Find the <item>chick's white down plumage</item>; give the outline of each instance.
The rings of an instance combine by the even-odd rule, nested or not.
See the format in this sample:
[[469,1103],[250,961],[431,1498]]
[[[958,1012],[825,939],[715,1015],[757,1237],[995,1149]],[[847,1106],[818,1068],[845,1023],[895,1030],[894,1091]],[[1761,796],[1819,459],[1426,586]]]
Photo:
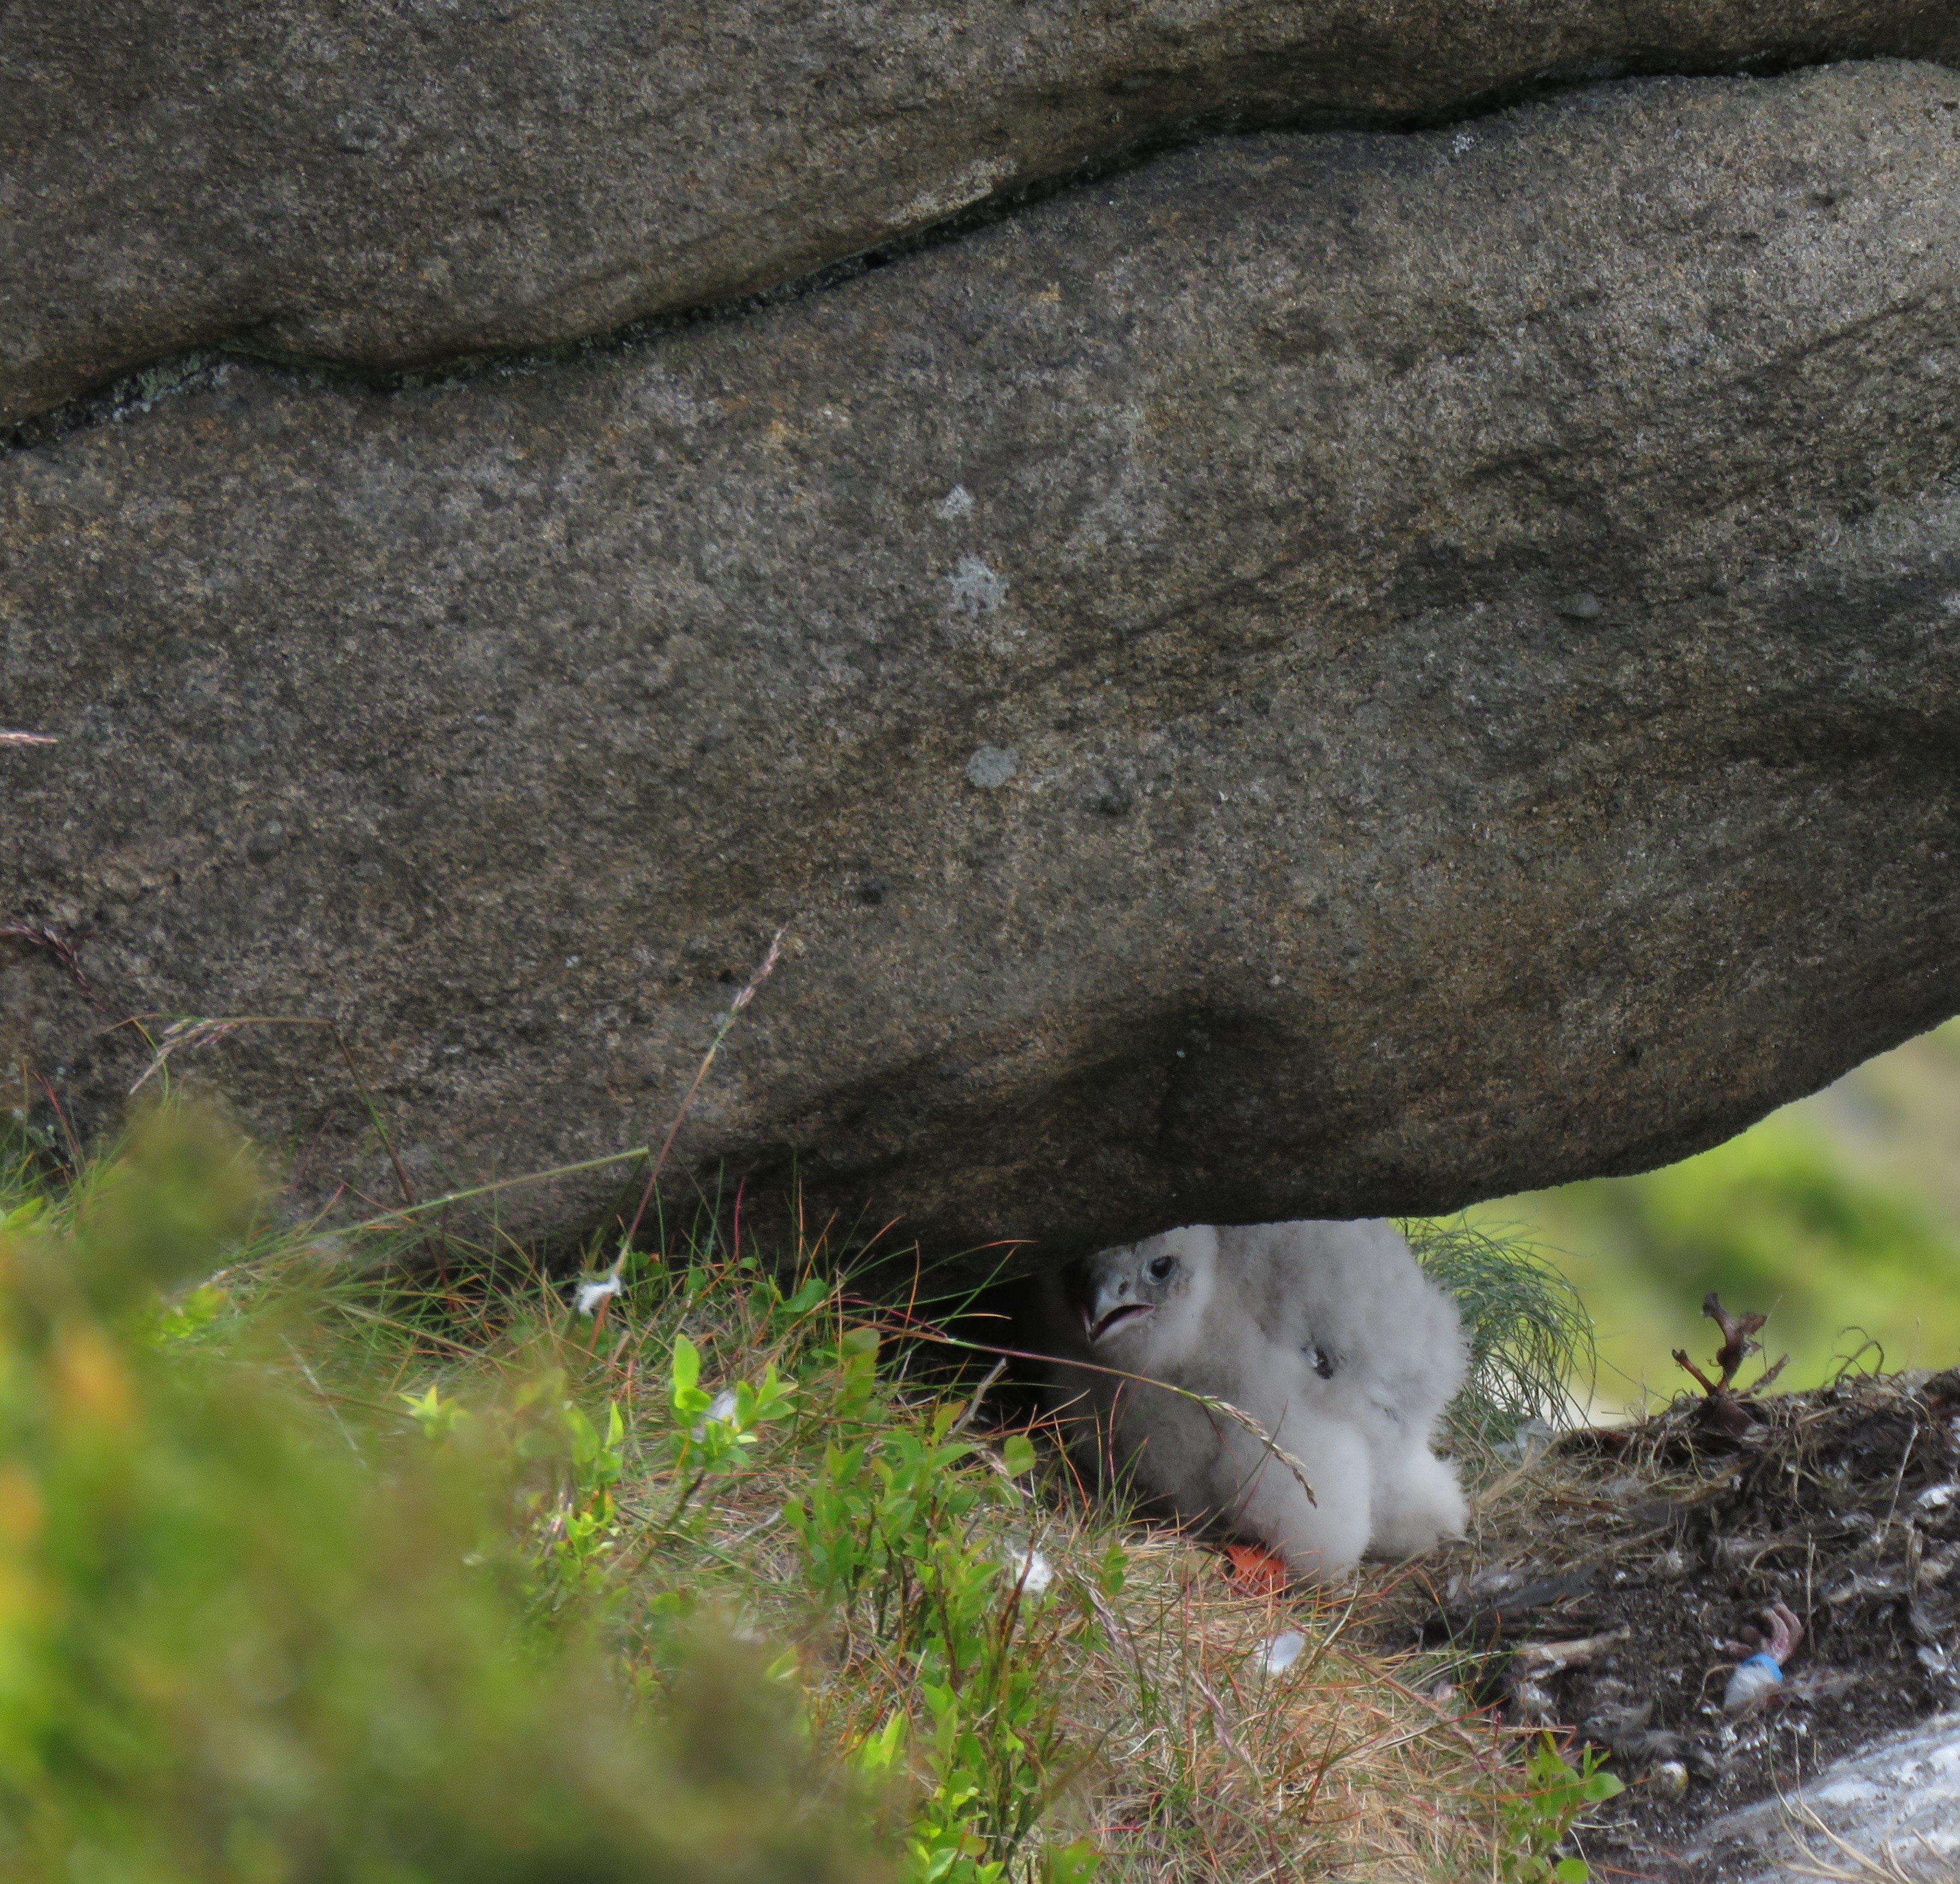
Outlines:
[[[1386,1221],[1296,1221],[1232,1228],[1194,1225],[1091,1255],[1044,1283],[1042,1345],[1052,1353],[1047,1394],[1074,1454],[1103,1484],[1127,1484],[1147,1505],[1183,1523],[1263,1542],[1299,1577],[1328,1577],[1348,1570],[1366,1550],[1402,1557],[1462,1529],[1466,1508],[1452,1469],[1430,1450],[1436,1423],[1465,1375],[1465,1349],[1454,1303],[1424,1275],[1404,1239]],[[1311,1498],[1292,1469],[1242,1425],[1165,1386],[1223,1400],[1246,1412],[1303,1466]]]

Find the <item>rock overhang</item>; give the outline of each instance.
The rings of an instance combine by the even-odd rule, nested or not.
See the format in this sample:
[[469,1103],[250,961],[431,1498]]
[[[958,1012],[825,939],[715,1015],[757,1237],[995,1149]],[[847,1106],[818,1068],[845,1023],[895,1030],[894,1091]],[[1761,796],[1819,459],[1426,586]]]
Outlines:
[[[1960,1005],[1953,951],[1953,621],[1960,619],[1960,517],[1943,396],[1959,344],[1954,78],[1936,67],[1873,62],[1761,80],[1614,83],[1437,134],[1262,134],[1181,152],[830,290],[585,356],[390,393],[237,361],[202,368],[175,397],[2,462],[8,711],[63,744],[0,753],[16,814],[1,841],[14,907],[82,930],[91,972],[125,1010],[332,1014],[361,1044],[422,1169],[463,1177],[571,1161],[646,1136],[778,923],[792,952],[733,1039],[682,1141],[685,1167],[800,1178],[820,1205],[873,1205],[943,1250],[1025,1236],[1048,1251],[1188,1221],[1412,1210],[1682,1154]],[[329,1066],[237,1036],[212,1064],[254,1125],[356,1155],[359,1132]],[[9,965],[8,1045],[73,1072],[85,1106],[106,1116],[125,1074],[48,959]],[[597,1188],[560,1195],[546,1218],[601,1208]]]

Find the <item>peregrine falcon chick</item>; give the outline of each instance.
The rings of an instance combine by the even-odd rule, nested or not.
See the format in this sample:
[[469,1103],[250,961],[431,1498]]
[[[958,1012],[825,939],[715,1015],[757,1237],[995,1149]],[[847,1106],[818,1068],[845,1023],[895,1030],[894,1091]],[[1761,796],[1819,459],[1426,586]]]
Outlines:
[[[1465,1506],[1452,1469],[1428,1449],[1435,1422],[1465,1373],[1465,1350],[1454,1303],[1423,1273],[1404,1240],[1386,1222],[1302,1221],[1240,1227],[1192,1226],[1092,1255],[1045,1283],[1043,1345],[1055,1355],[1048,1389],[1077,1457],[1103,1481],[1126,1481],[1150,1504],[1185,1522],[1250,1536],[1274,1550],[1296,1577],[1331,1577],[1350,1568],[1367,1548],[1395,1556],[1425,1548],[1463,1524]],[[1150,1381],[1225,1401],[1251,1415],[1303,1468],[1314,1496],[1309,1500],[1290,1468],[1230,1419]]]

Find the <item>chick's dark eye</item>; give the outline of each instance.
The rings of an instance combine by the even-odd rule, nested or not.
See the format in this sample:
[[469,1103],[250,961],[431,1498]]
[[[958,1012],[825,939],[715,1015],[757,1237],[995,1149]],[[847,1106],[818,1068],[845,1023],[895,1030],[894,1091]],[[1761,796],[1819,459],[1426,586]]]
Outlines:
[[1160,1283],[1168,1280],[1177,1268],[1176,1259],[1169,1256],[1160,1256],[1150,1262],[1147,1272],[1150,1280]]

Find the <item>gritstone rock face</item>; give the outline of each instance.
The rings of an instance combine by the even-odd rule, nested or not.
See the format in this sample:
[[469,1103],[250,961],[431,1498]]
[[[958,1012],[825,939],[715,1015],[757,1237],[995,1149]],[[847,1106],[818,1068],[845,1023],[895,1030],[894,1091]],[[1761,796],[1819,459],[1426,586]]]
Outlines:
[[229,339],[271,353],[397,370],[474,352],[572,343],[642,316],[725,302],[1162,141],[1233,126],[1405,124],[1492,104],[1524,91],[1623,72],[1755,70],[1832,57],[1895,55],[1960,61],[1960,21],[1925,0],[1624,0],[1611,8],[1553,0],[1183,0],[1174,7],[975,0],[935,11],[897,0],[654,6],[594,0],[416,0],[399,5],[266,0],[218,10],[187,0],[16,0],[0,19],[0,423],[180,348]]
[[[78,936],[94,1009],[47,947],[0,941],[5,1053],[55,1071],[84,1121],[110,1118],[142,1061],[123,1014],[332,1015],[344,1025],[418,1180],[435,1187],[607,1153],[663,1131],[727,1002],[781,923],[789,953],[727,1045],[679,1144],[677,1170],[802,1180],[812,1209],[895,1216],[941,1250],[1023,1236],[1093,1247],[1181,1223],[1414,1211],[1688,1153],[1960,1006],[1959,697],[1960,86],[1940,67],[1875,62],[1752,79],[1628,81],[1419,135],[1259,134],[1178,153],[818,293],[583,357],[389,393],[236,361],[199,368],[171,396],[0,458],[0,674],[8,723],[62,742],[0,749],[0,912]],[[366,1122],[327,1042],[268,1030],[233,1035],[197,1062],[323,1189],[348,1173]],[[587,1221],[609,1193],[597,1178],[512,1201],[520,1224]]]

